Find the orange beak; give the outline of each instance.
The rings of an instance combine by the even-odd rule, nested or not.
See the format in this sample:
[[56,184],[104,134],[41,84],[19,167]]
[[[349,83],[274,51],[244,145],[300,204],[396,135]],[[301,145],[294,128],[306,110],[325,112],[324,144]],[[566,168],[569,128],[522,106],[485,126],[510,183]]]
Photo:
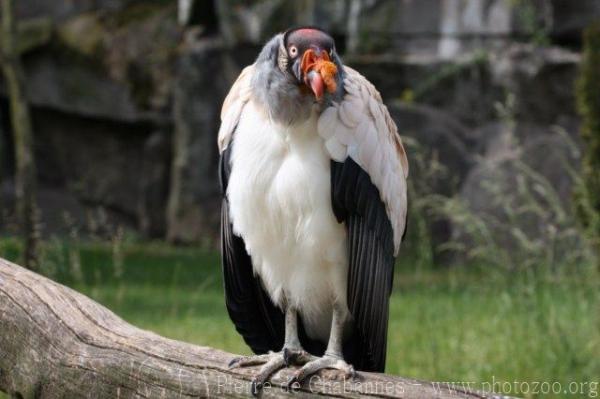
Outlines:
[[335,64],[331,62],[328,53],[322,50],[318,56],[313,49],[309,49],[304,52],[301,63],[301,67],[306,85],[310,87],[314,94],[317,100],[321,99],[325,90],[330,93],[336,92],[337,87],[335,77],[337,73],[337,68]]

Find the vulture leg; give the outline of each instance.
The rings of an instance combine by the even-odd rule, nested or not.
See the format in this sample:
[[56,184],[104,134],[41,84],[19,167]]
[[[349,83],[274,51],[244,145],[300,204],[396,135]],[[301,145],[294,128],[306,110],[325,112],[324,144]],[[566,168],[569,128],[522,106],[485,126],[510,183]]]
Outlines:
[[308,360],[310,355],[302,349],[298,335],[297,316],[296,308],[288,307],[285,314],[285,338],[284,345],[281,351],[277,352],[270,352],[266,354],[239,357],[232,360],[229,365],[229,368],[254,366],[262,364],[262,366],[252,382],[252,391],[253,395],[257,395],[268,378],[277,371],[292,364],[303,364]]
[[342,371],[346,378],[356,378],[356,373],[352,365],[349,365],[344,359],[342,351],[342,345],[344,333],[344,328],[347,318],[347,311],[344,311],[342,306],[334,306],[330,335],[326,351],[323,357],[318,357],[309,355],[309,359],[303,358],[301,363],[305,363],[292,377],[288,382],[288,388],[294,388],[294,384],[300,384],[308,377],[323,369],[336,369]]

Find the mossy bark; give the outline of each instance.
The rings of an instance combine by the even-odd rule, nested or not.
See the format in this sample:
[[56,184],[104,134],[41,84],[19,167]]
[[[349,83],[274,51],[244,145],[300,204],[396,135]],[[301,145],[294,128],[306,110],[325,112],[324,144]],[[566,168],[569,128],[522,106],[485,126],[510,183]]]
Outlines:
[[576,198],[577,212],[581,222],[592,241],[600,256],[600,20],[586,29],[584,33],[584,44],[583,59],[576,89],[577,93],[578,110],[582,118],[581,134],[584,144],[584,150],[582,168],[582,184],[578,189]]
[[32,126],[29,107],[25,95],[24,84],[25,80],[22,66],[20,62],[19,50],[17,44],[17,34],[13,0],[1,0],[2,22],[2,65],[8,89],[11,119],[14,141],[16,164],[16,173],[15,180],[16,190],[17,210],[19,217],[19,222],[25,243],[25,266],[32,269],[36,269],[37,255],[37,220],[36,197],[36,171],[33,151],[34,145],[33,141]]

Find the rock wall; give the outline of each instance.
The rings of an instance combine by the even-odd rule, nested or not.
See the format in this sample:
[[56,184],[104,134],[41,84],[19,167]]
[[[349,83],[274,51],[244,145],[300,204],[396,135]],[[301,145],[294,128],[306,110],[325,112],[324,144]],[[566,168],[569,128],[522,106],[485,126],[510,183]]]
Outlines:
[[[73,230],[111,235],[118,224],[149,237],[164,237],[166,221],[165,207],[170,187],[173,118],[172,113],[173,67],[182,29],[176,25],[176,7],[163,2],[103,1],[24,1],[17,3],[20,22],[29,36],[48,38],[22,54],[27,78],[26,85],[27,96],[32,107],[40,185],[41,231],[46,234],[63,233]],[[2,157],[9,160],[2,177],[3,209],[2,229],[11,224],[12,172],[10,145],[6,145]],[[11,144],[5,107],[2,118],[6,125],[4,141]],[[50,35],[40,35],[34,31],[50,25]],[[0,93],[4,96],[5,90],[2,83]],[[41,20],[48,23],[30,23]]]
[[[365,74],[381,91],[402,134],[417,141],[429,156],[438,160],[450,171],[451,178],[431,184],[433,192],[463,196],[474,203],[479,198],[478,183],[484,166],[521,157],[505,140],[507,129],[515,142],[526,143],[528,155],[555,142],[559,130],[576,139],[578,126],[572,88],[579,61],[580,30],[600,14],[600,2],[557,0],[337,0],[325,2],[312,0],[206,1],[182,0],[177,4],[169,1],[109,0],[24,0],[17,3],[22,25],[42,19],[51,30],[23,55],[27,76],[27,95],[33,107],[44,234],[63,233],[73,228],[98,233],[98,225],[122,226],[145,237],[162,237],[185,243],[214,242],[217,236],[219,201],[216,164],[218,156],[215,142],[220,107],[229,87],[243,66],[251,63],[262,43],[273,34],[295,24],[318,25],[331,31],[346,62]],[[10,230],[12,193],[10,138],[6,101],[2,98],[2,185],[2,231]],[[568,202],[570,182],[565,173],[546,167],[542,158],[535,167],[546,171]],[[432,227],[439,243],[454,235],[452,225]],[[419,180],[418,167],[410,177]],[[569,165],[575,166],[578,161],[570,156]]]

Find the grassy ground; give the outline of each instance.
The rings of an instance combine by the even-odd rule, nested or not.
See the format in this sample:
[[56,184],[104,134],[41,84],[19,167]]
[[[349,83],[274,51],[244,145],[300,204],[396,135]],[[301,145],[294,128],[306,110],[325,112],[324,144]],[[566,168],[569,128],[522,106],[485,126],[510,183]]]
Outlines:
[[[537,397],[548,391],[560,392],[557,397],[597,397],[600,372],[600,279],[592,270],[538,275],[500,274],[484,269],[416,270],[406,262],[398,266],[391,306],[387,372],[427,380],[484,384],[485,389],[495,382],[494,388],[516,396]],[[44,246],[44,273],[82,292],[103,304],[133,324],[171,338],[214,347],[237,353],[250,353],[227,317],[224,305],[218,253],[153,245],[86,245],[70,246],[58,241]],[[16,260],[19,251],[13,241],[0,241],[0,256]],[[499,385],[508,380],[512,385]]]

